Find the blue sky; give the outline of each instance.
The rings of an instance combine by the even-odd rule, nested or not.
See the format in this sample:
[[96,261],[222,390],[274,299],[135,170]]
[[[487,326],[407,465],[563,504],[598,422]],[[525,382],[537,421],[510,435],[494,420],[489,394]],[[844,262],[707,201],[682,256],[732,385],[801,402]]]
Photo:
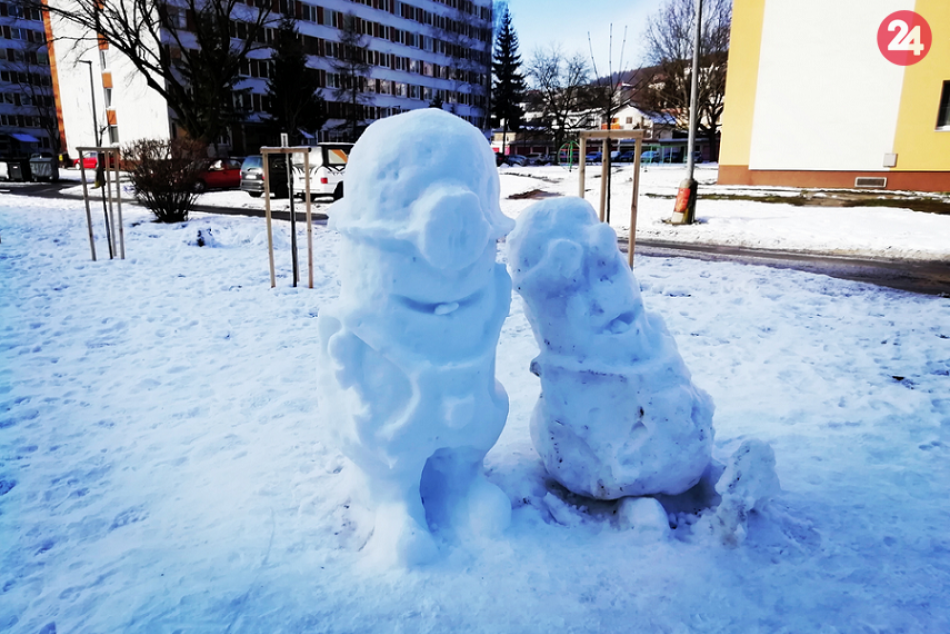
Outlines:
[[524,61],[528,61],[536,48],[559,42],[567,53],[580,52],[590,59],[589,32],[598,73],[606,76],[608,67],[610,26],[613,22],[613,68],[620,71],[620,56],[625,26],[627,34],[623,57],[625,68],[638,68],[645,51],[641,39],[648,17],[657,11],[663,0],[506,0],[512,16],[512,24],[519,38],[519,50]]

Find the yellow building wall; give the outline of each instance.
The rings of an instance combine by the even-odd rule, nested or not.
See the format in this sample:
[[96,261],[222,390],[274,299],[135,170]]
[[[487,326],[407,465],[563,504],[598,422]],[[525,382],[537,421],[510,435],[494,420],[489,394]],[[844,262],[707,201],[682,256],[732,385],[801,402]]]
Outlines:
[[892,171],[950,171],[950,131],[936,131],[936,126],[943,81],[950,81],[950,0],[917,0],[915,11],[927,20],[933,32],[933,42],[931,50],[923,61],[908,67],[905,71],[894,150],[898,155],[897,167]]
[[749,166],[753,125],[765,5],[766,0],[734,0],[732,26],[722,128],[722,143],[719,160],[720,165],[735,166]]

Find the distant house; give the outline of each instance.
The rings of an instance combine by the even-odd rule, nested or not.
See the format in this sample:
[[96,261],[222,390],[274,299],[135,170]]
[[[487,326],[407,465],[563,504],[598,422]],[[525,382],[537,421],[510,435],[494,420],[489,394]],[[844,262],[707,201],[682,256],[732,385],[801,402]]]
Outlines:
[[[927,191],[950,191],[950,3],[946,0],[840,0],[833,2],[814,0],[734,0],[719,176],[721,184],[745,184],[836,187],[870,186]],[[899,47],[902,27],[907,39],[915,38],[913,28],[894,22],[893,12],[911,8],[926,20],[932,32],[932,44],[907,66],[897,65],[884,56],[889,47]]]
[[[612,115],[610,129],[627,130],[635,130],[640,129],[644,130],[646,139],[667,139],[673,137],[673,132],[676,127],[676,118],[668,113],[658,113],[638,108],[628,103]],[[606,129],[606,124],[601,122],[600,127]]]

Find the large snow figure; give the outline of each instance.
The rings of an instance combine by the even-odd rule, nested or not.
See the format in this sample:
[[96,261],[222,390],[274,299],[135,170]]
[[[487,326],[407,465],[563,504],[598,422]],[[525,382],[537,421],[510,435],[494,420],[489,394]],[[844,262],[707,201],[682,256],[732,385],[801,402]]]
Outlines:
[[697,483],[710,461],[713,437],[711,397],[693,385],[673,339],[659,316],[645,312],[636,281],[617,248],[615,232],[607,225],[599,223],[591,206],[578,197],[537,202],[524,212],[508,239],[509,265],[515,287],[525,301],[525,311],[541,350],[530,369],[541,378],[542,393],[531,419],[531,437],[550,475],[572,492],[601,499],[658,494],[680,494]]
[[422,563],[437,553],[436,539],[452,542],[506,528],[512,511],[507,496],[483,477],[483,458],[502,432],[508,412],[508,396],[495,378],[495,349],[510,305],[511,281],[503,265],[496,264],[496,241],[512,230],[513,222],[500,211],[498,175],[491,149],[477,129],[454,115],[434,109],[423,109],[381,120],[370,126],[351,152],[345,178],[345,197],[332,207],[330,225],[343,235],[340,300],[320,312],[318,323],[322,351],[321,380],[326,422],[337,427],[343,451],[364,476],[365,504],[377,514],[368,549],[376,558],[399,564]]

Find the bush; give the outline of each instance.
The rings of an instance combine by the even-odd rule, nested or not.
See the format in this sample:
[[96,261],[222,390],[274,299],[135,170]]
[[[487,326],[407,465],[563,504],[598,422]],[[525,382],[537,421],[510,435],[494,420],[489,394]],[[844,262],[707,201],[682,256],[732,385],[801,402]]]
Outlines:
[[208,165],[207,147],[202,143],[188,139],[145,139],[127,145],[123,150],[123,159],[129,167],[128,173],[138,200],[153,213],[158,222],[170,223],[184,221],[193,207],[197,197],[195,190],[200,175]]

